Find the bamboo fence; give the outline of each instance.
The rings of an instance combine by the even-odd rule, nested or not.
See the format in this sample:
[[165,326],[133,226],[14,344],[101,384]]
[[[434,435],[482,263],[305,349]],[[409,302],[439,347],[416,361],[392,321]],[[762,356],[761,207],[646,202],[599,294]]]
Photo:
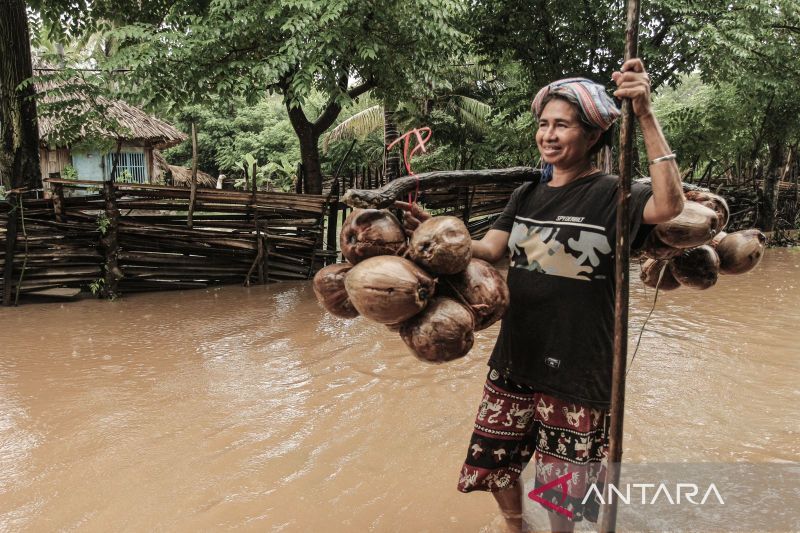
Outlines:
[[[336,259],[334,254],[323,250],[323,228],[330,201],[327,196],[270,192],[244,192],[201,188],[197,190],[192,229],[186,227],[191,193],[187,188],[116,183],[102,193],[79,196],[64,195],[64,189],[97,187],[99,183],[68,180],[49,180],[54,197],[46,199],[26,199],[17,210],[22,216],[14,253],[14,290],[24,293],[59,287],[93,288],[109,295],[139,291],[196,288],[225,283],[246,283],[309,279],[321,266]],[[0,225],[6,229],[10,211],[4,203],[0,211]],[[5,231],[0,231],[0,250],[5,249]]]

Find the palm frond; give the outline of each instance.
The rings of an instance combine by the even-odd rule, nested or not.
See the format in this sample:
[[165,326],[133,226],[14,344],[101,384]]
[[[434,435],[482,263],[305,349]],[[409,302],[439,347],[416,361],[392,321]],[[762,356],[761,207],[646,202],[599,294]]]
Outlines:
[[349,139],[356,139],[363,140],[371,133],[383,127],[384,122],[383,109],[383,105],[377,104],[357,113],[343,121],[323,137],[323,151],[327,152],[330,143],[340,140]]
[[453,95],[449,101],[448,106],[461,120],[465,127],[479,133],[485,133],[488,128],[492,111],[491,106],[476,99],[467,96],[459,95]]

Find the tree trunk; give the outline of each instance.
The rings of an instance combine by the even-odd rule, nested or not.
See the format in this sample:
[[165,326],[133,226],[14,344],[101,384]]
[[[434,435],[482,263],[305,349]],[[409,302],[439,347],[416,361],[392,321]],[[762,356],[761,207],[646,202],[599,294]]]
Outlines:
[[392,151],[388,151],[386,148],[399,137],[399,132],[395,120],[395,111],[388,103],[384,102],[384,178],[387,184],[400,176],[400,149],[396,147]]
[[[314,122],[309,121],[301,107],[291,105],[290,91],[291,79],[287,77],[281,81],[285,103],[291,124],[300,142],[301,159],[304,172],[304,192],[308,194],[322,194],[322,176],[319,149],[319,138],[335,121],[342,109],[337,99],[331,99]],[[369,81],[345,91],[353,100],[373,87],[373,82]],[[346,75],[341,81],[341,89],[346,89],[347,82]]]
[[783,142],[779,141],[775,141],[769,144],[770,158],[764,179],[761,210],[759,210],[760,218],[758,225],[761,230],[769,232],[774,230],[777,213],[778,187],[781,175],[781,169],[784,162],[785,146]]
[[309,127],[309,131],[303,133],[300,137],[300,143],[301,159],[304,171],[304,175],[303,192],[307,194],[322,194],[322,175],[319,148],[319,135],[314,133]]
[[25,80],[33,77],[29,34],[25,2],[21,0],[4,0],[0,5],[0,129],[2,140],[0,151],[0,177],[4,186],[9,189],[24,187],[36,188],[40,183],[39,142],[33,84],[29,84],[18,90],[18,86]]
[[307,194],[322,194],[322,176],[319,149],[319,141],[320,133],[316,131],[314,124],[309,121],[300,107],[291,107],[287,101],[286,106],[290,121],[299,140],[302,166],[303,166],[303,192]]

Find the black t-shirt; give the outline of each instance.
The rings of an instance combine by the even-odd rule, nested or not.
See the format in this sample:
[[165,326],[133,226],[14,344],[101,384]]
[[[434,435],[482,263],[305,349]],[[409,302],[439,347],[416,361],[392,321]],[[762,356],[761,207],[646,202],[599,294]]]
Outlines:
[[[558,187],[541,184],[526,183],[514,191],[504,211],[492,227],[510,233],[508,245],[511,256],[508,278],[511,301],[488,365],[514,380],[561,398],[603,407],[609,406],[613,351],[614,275],[618,181],[615,176],[595,174]],[[631,199],[631,235],[635,236],[634,244],[641,242],[652,227],[641,224],[644,207],[652,192],[650,186],[633,183]]]

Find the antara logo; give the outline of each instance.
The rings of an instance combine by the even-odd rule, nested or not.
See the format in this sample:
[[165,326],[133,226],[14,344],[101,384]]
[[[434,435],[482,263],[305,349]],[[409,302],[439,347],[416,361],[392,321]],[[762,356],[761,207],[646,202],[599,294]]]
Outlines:
[[[699,502],[694,500],[700,492],[700,487],[693,483],[677,483],[672,493],[664,482],[657,485],[652,483],[636,483],[623,485],[624,492],[618,487],[613,484],[608,484],[608,503],[612,503],[616,495],[620,503],[631,504],[631,489],[639,491],[641,497],[638,503],[645,505],[654,505],[661,499],[673,505],[682,503],[682,499],[694,505],[704,505],[712,494],[720,505],[724,505],[725,503],[719,491],[713,483],[708,486]],[[607,503],[602,493],[593,483],[583,500],[584,504],[589,498],[592,493],[598,498],[601,504]],[[648,489],[655,489],[651,500],[647,497]],[[634,503],[638,502],[634,499]]]
[[[668,501],[671,505],[680,504],[685,501],[695,505],[704,505],[713,496],[720,505],[726,504],[714,483],[710,483],[699,502],[694,499],[700,494],[700,487],[694,483],[677,483],[673,492],[669,489],[667,484],[662,482],[658,484],[650,483],[636,483],[623,485],[624,491],[612,483],[607,486],[608,490],[607,501],[603,492],[596,484],[592,484],[581,502],[584,506],[593,494],[601,504],[612,503],[615,496],[623,504],[630,505],[632,500],[631,495],[631,489],[638,490],[641,497],[638,503],[645,505],[654,505],[661,499],[662,503]],[[550,482],[534,489],[527,495],[530,499],[539,503],[546,507],[571,519],[573,515],[572,511],[564,506],[568,493],[568,485],[573,476],[572,471]],[[545,499],[540,494],[556,487],[561,487],[561,505]],[[652,494],[652,498],[648,498],[648,489],[655,489]]]

